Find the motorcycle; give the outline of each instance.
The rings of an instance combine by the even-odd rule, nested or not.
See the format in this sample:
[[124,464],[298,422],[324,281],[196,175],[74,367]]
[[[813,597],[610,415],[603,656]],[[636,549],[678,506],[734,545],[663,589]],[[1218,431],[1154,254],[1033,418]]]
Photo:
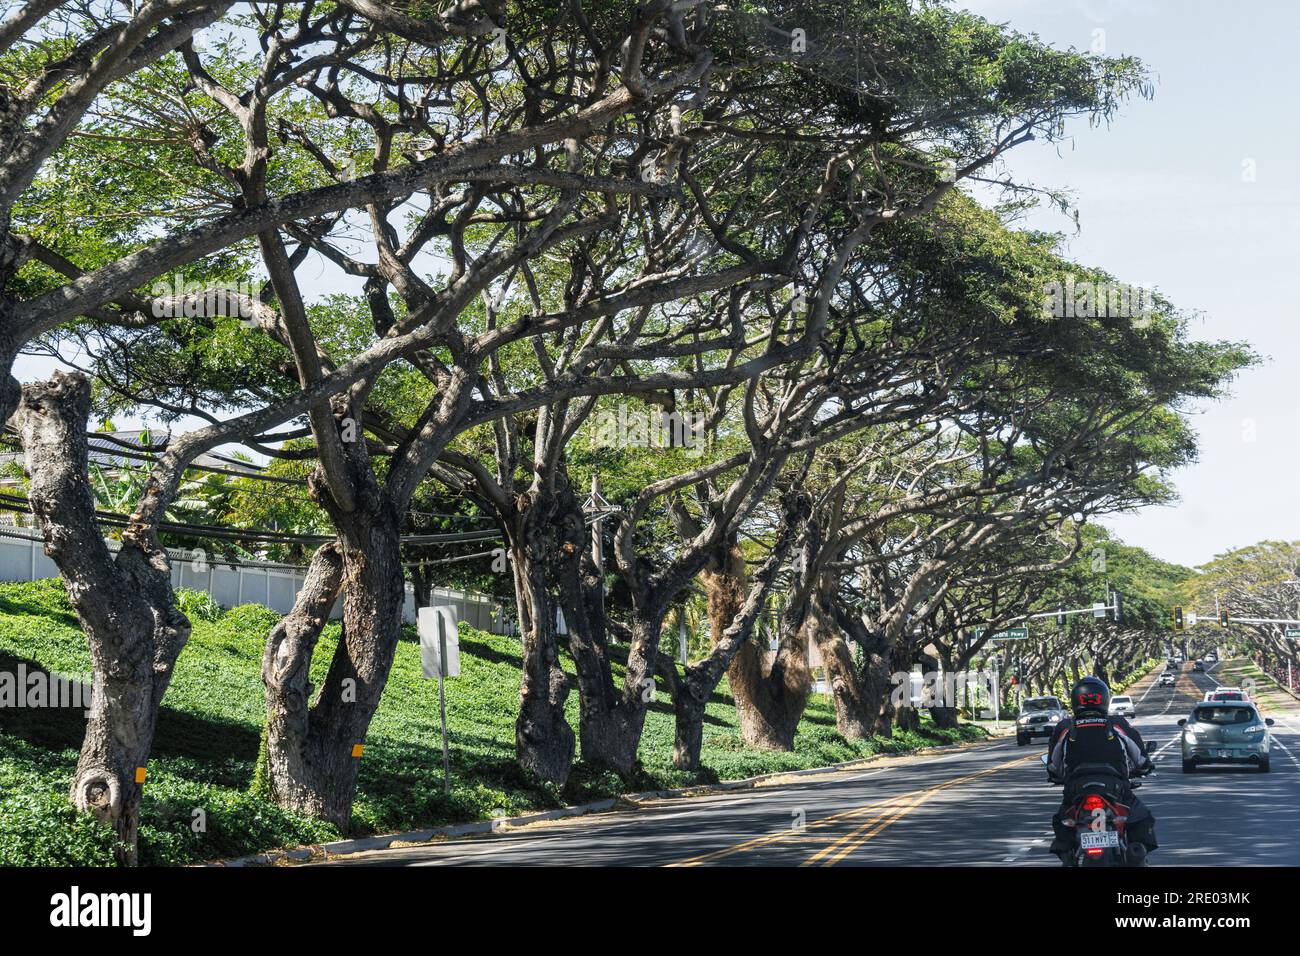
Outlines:
[[[1048,783],[1059,786],[1070,784],[1074,799],[1062,816],[1062,824],[1074,830],[1073,862],[1063,864],[1083,867],[1130,866],[1145,866],[1144,853],[1131,856],[1127,833],[1127,824],[1130,808],[1120,800],[1127,782],[1129,789],[1138,789],[1143,785],[1135,779],[1127,780],[1109,764],[1081,764],[1073,770],[1069,780],[1054,777],[1049,773]],[[1150,754],[1155,748],[1154,742],[1147,742],[1146,753]],[[1049,756],[1043,755],[1040,760],[1046,768]],[[1144,776],[1153,770],[1147,769],[1136,776]]]

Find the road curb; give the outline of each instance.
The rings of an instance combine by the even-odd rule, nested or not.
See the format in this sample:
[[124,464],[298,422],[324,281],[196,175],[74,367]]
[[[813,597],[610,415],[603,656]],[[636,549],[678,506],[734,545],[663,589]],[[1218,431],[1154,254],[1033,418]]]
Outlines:
[[387,849],[396,844],[424,844],[443,838],[477,835],[559,819],[586,815],[610,810],[621,804],[633,804],[650,799],[682,799],[753,788],[765,781],[782,778],[824,775],[867,766],[875,762],[989,745],[1005,738],[991,736],[987,739],[926,747],[903,753],[884,753],[820,767],[768,773],[738,780],[696,785],[666,790],[632,793],[565,807],[507,818],[500,818],[391,834],[337,841],[290,849],[275,850],[233,859],[212,861],[198,865],[205,867],[237,868],[299,863],[316,859]]
[[346,855],[389,848],[395,843],[412,844],[428,843],[439,837],[454,837],[486,833],[504,827],[524,826],[534,823],[597,812],[613,808],[621,798],[612,797],[582,804],[506,818],[472,822],[398,833],[346,840],[291,849],[273,851],[227,860],[212,861],[201,865],[207,867],[230,867],[265,866],[283,862],[299,862],[321,857]]

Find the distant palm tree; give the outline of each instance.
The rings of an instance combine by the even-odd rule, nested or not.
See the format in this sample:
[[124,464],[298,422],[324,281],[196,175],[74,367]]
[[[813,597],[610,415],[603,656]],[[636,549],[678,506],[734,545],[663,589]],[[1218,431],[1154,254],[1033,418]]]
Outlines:
[[690,590],[681,601],[673,605],[665,618],[664,635],[672,644],[674,659],[681,660],[681,636],[686,636],[687,660],[693,660],[705,656],[709,649],[709,626],[706,603],[702,594]]

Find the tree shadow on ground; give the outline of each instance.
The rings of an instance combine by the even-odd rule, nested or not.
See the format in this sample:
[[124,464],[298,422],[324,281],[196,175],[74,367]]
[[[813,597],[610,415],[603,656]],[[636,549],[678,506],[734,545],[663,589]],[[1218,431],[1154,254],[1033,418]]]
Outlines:
[[[199,716],[170,708],[164,704],[160,711],[151,756],[159,759],[180,758],[189,761],[192,767],[186,775],[204,782],[235,787],[246,786],[259,749],[261,731],[241,722]],[[0,707],[0,730],[43,749],[55,751],[79,750],[84,740],[88,707],[83,706]],[[39,662],[0,652],[0,671],[17,675],[21,665],[27,676],[49,673]],[[80,682],[71,681],[63,699],[89,705],[90,689]],[[82,691],[74,695],[71,684],[76,684]]]

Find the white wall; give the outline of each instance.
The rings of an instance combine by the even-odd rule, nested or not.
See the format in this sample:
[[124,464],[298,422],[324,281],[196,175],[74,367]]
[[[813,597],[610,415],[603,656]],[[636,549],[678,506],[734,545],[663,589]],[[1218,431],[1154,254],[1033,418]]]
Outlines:
[[[200,570],[189,551],[170,549],[172,585],[208,592],[224,608],[251,603],[264,605],[280,613],[290,610],[305,579],[306,567],[260,561],[241,561],[234,567],[208,558],[205,570]],[[43,542],[33,531],[14,527],[0,528],[0,582],[28,581],[59,576],[57,565],[43,553]],[[459,620],[477,628],[495,633],[506,633],[502,608],[485,595],[457,589],[433,588],[433,604],[456,606]],[[413,589],[407,584],[403,616],[408,623],[416,623],[416,606]],[[332,620],[342,616],[342,598],[331,611]],[[106,541],[111,551],[118,550],[118,542]]]

